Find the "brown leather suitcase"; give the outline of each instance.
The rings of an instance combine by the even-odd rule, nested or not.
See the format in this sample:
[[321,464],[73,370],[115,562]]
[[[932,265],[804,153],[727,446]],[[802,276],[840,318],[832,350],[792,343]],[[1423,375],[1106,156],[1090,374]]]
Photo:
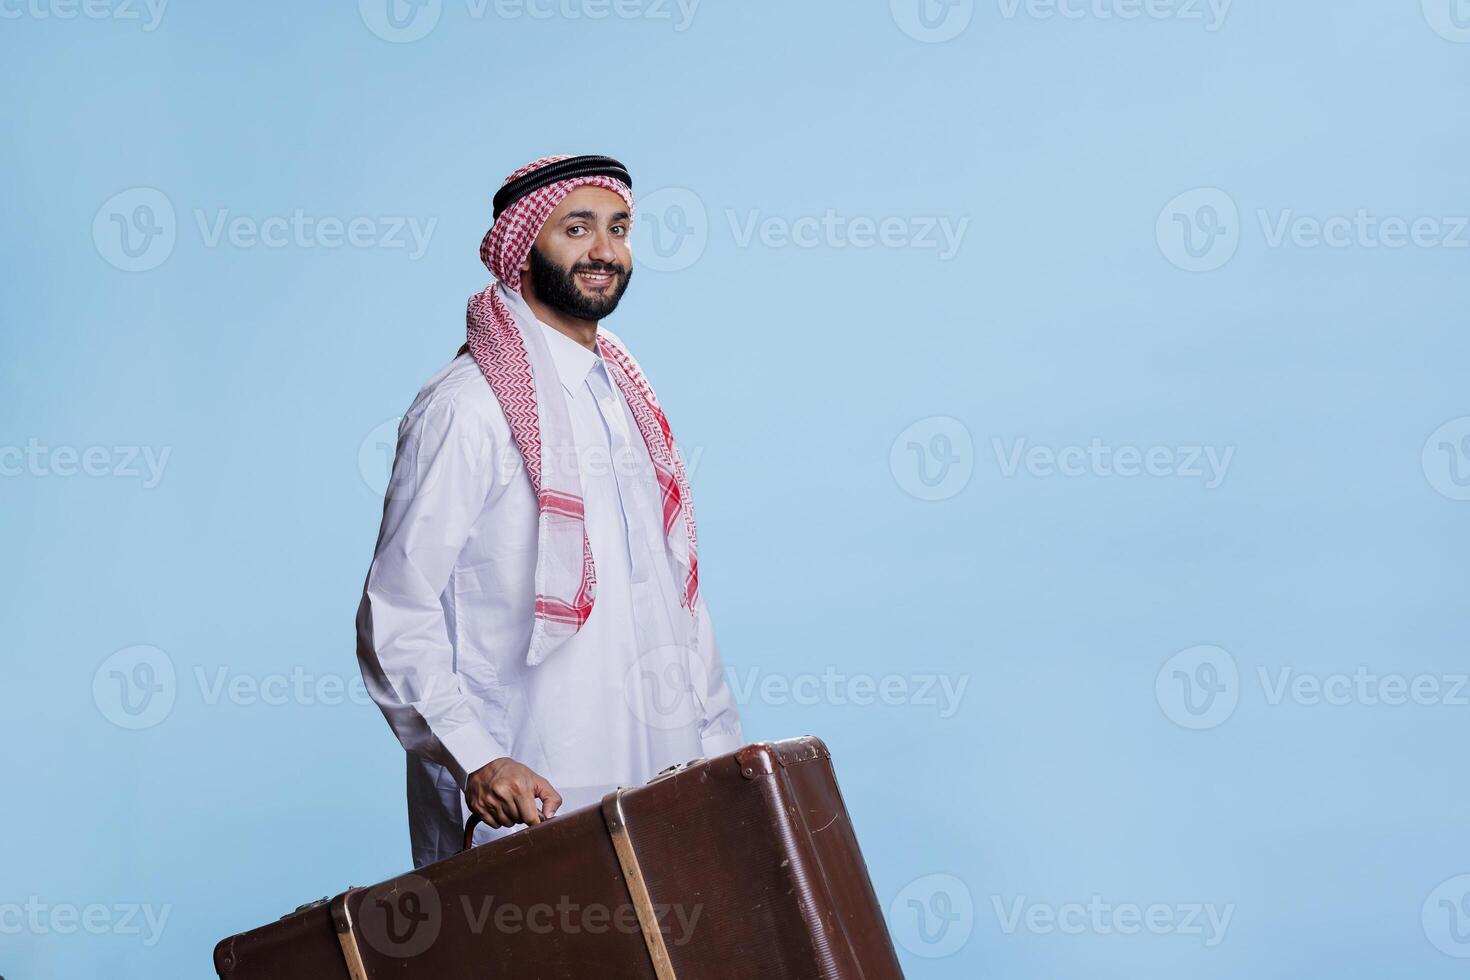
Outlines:
[[277,922],[220,941],[213,956],[221,980],[455,980],[459,978],[683,980],[902,980],[902,974],[823,741],[810,737],[749,745],[733,754],[672,767],[641,787],[614,791],[597,806],[584,807],[370,888],[356,888],[301,909]]

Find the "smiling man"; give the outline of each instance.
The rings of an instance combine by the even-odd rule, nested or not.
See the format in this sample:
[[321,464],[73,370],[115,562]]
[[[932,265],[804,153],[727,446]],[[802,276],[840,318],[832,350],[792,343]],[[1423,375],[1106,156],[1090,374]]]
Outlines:
[[456,357],[425,384],[402,420],[382,523],[357,618],[358,658],[369,691],[407,752],[408,809],[415,868],[458,852],[468,815],[481,816],[480,841],[553,817],[559,808],[593,804],[614,787],[640,785],[667,765],[731,751],[744,742],[699,581],[694,513],[682,456],[649,381],[622,341],[599,323],[616,309],[631,277],[634,203],[627,169],[607,156],[544,157],[510,174],[494,197],[494,221],[480,252],[496,281],[468,301],[468,340]]

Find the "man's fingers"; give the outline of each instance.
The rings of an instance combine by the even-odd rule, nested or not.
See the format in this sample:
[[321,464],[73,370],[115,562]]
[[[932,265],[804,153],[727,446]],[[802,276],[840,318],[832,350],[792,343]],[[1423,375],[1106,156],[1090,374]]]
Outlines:
[[529,784],[512,782],[508,783],[495,789],[495,800],[505,820],[504,826],[509,827],[522,823],[533,825],[539,822],[540,816],[534,805],[534,799]]
[[545,817],[551,817],[557,812],[563,801],[560,794],[548,784],[542,783],[538,790],[543,805],[542,812]]
[[486,825],[495,828],[509,827],[512,823],[507,821],[500,807],[490,800],[486,800],[478,803],[471,802],[471,810],[479,815]]
[[[521,822],[531,827],[556,814],[563,802],[562,796],[540,775],[512,761],[508,766],[496,771],[487,767],[476,774],[483,773],[488,777],[468,789],[466,798],[471,808],[491,827],[510,828]],[[541,807],[536,806],[539,798]]]
[[516,805],[520,822],[532,827],[541,821],[540,811],[536,807],[534,794],[528,790],[518,794],[516,798]]

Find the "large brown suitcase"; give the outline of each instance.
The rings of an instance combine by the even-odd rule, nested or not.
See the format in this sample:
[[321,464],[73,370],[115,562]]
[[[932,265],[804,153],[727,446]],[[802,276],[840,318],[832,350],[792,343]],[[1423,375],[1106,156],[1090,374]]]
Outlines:
[[453,980],[457,978],[699,980],[902,980],[902,974],[823,741],[810,737],[749,745],[733,754],[672,767],[642,787],[613,791],[598,805],[572,811],[371,888],[354,888],[254,930],[225,939],[215,948],[215,965],[221,980]]

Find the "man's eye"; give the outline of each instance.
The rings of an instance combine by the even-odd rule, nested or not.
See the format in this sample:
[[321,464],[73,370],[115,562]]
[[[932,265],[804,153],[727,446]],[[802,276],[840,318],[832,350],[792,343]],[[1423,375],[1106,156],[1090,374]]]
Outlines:
[[627,227],[624,225],[617,225],[612,228],[614,232],[619,235],[627,235]]
[[568,230],[568,234],[576,235],[577,233],[582,232],[586,230],[584,226],[576,225],[578,226],[571,226]]

